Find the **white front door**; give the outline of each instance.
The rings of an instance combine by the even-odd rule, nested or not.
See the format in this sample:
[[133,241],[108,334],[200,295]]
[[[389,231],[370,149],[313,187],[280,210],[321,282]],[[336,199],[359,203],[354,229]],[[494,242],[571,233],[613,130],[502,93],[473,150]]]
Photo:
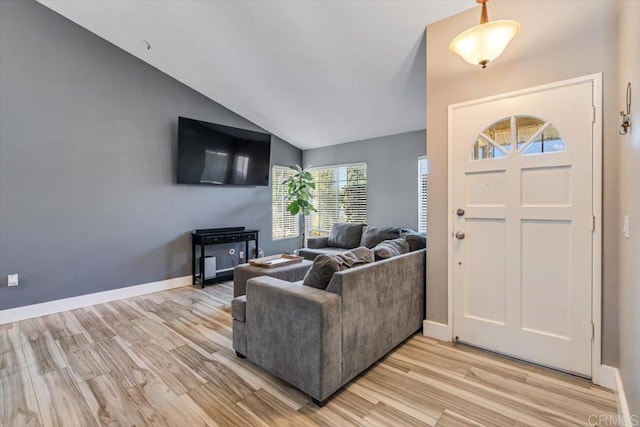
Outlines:
[[483,102],[451,107],[450,124],[452,147],[452,226],[453,333],[459,341],[547,366],[591,377],[592,305],[592,235],[595,223],[593,215],[593,81],[581,82]]

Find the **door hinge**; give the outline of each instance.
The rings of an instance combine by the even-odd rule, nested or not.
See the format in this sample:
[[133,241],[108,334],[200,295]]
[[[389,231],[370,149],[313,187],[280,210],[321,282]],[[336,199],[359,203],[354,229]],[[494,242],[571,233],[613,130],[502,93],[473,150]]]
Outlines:
[[592,215],[592,231],[595,231],[596,229],[596,219],[595,215]]
[[594,106],[592,106],[592,123],[595,123],[596,121],[596,107]]
[[592,333],[591,340],[594,340],[595,338],[595,325],[592,321],[591,326],[592,324]]

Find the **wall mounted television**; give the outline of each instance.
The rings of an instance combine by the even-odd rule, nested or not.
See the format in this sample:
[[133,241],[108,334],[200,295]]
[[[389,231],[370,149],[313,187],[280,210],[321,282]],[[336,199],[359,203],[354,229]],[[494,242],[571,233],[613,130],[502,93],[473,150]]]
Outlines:
[[235,128],[217,124],[179,117],[178,132],[177,184],[261,186],[268,186],[269,182],[271,135],[264,133]]

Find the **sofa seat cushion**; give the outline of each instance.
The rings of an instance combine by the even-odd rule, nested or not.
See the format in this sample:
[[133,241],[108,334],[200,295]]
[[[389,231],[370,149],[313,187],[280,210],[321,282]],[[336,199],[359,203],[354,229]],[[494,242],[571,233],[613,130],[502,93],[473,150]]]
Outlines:
[[373,250],[376,260],[386,259],[406,253],[410,252],[410,245],[405,239],[401,238],[396,239],[384,241],[378,244]]
[[421,233],[412,232],[414,233],[408,233],[403,237],[409,245],[410,251],[414,251],[419,250],[426,248],[426,234]]
[[317,248],[319,249],[311,248],[303,248],[298,250],[297,253],[300,257],[301,256],[307,260],[313,261],[318,256],[327,254],[331,255],[342,254],[348,251],[350,249],[338,248],[325,247],[323,248]]
[[232,318],[237,321],[244,322],[246,321],[246,295],[242,295],[233,299],[231,304],[232,312]]
[[328,246],[333,247],[351,249],[358,247],[360,243],[363,229],[366,224],[360,223],[337,223],[333,225],[327,242]]
[[360,242],[360,246],[364,246],[368,248],[373,248],[380,243],[386,240],[390,240],[395,239],[401,237],[402,229],[398,227],[385,226],[375,227],[369,226],[365,226],[362,231],[362,236]]
[[325,290],[329,283],[334,273],[340,271],[359,265],[376,261],[373,250],[365,247],[359,247],[341,254],[331,255],[326,254],[320,255],[315,259],[312,267],[303,280],[303,285],[313,287],[318,289]]

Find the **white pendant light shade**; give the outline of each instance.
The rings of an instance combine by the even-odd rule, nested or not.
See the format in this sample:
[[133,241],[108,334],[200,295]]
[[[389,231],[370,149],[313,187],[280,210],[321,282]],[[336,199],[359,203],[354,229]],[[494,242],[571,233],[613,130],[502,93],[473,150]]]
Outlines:
[[512,39],[519,33],[521,26],[516,21],[508,20],[498,20],[475,26],[458,35],[451,43],[449,47],[450,51],[459,55],[466,61],[472,64],[484,66],[495,59],[501,54]]
[[489,0],[475,0],[482,5],[481,23],[461,33],[452,40],[449,47],[450,51],[460,56],[466,61],[475,65],[481,65],[484,69],[488,63],[496,59],[504,50],[511,41],[520,31],[521,26],[518,22],[511,20],[506,20],[488,21],[488,16],[485,3]]

